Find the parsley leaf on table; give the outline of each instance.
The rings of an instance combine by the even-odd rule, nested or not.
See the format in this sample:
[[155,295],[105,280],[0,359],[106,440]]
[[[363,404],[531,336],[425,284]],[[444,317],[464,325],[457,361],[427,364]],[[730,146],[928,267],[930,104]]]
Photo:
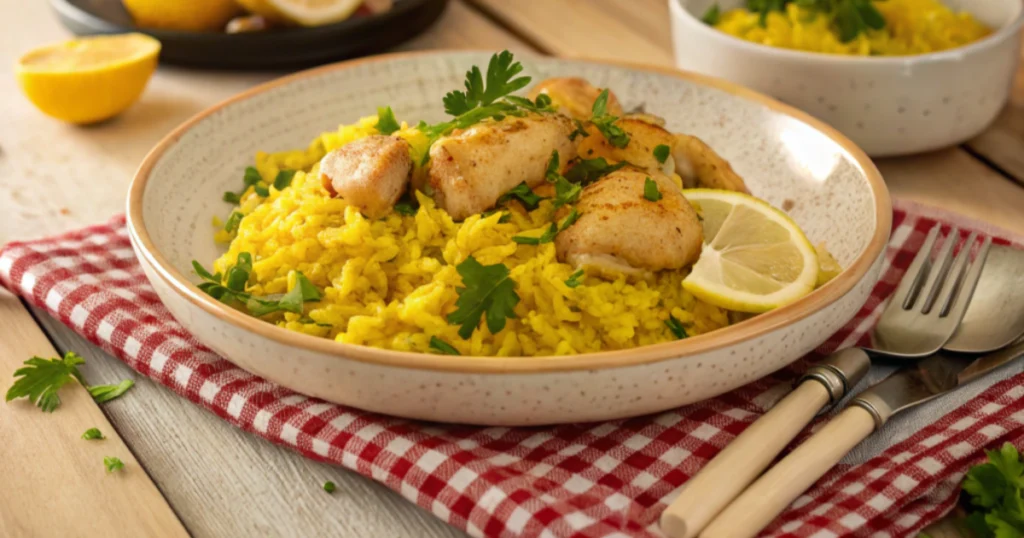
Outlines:
[[629,144],[630,136],[622,129],[614,123],[620,118],[607,113],[607,104],[609,96],[609,89],[602,90],[592,107],[592,114],[591,121],[594,125],[614,147],[623,148]]
[[401,127],[394,114],[390,106],[378,107],[378,121],[375,128],[383,135],[389,135],[401,129]]
[[662,199],[662,195],[658,188],[658,184],[651,177],[646,177],[644,185],[644,198],[649,201],[656,202]]
[[323,490],[328,493],[333,493],[336,489],[336,484],[331,481],[326,481],[323,485]]
[[103,461],[108,473],[124,469],[124,463],[117,457],[110,456],[106,456]]
[[1024,465],[1016,448],[1011,443],[1006,443],[997,451],[985,451],[989,462],[975,466],[968,471],[962,489],[969,495],[971,504],[978,508],[965,520],[965,524],[980,538],[1008,538],[1024,536],[1024,500],[1021,495],[1024,484]]
[[88,391],[97,403],[104,403],[112,400],[122,395],[135,385],[133,380],[126,379],[115,385],[100,385],[88,387]]
[[520,299],[515,290],[516,282],[509,277],[509,269],[503,264],[483,265],[471,256],[455,267],[462,279],[464,287],[457,288],[456,310],[447,316],[449,324],[460,325],[459,334],[464,339],[469,338],[479,325],[481,317],[485,317],[487,326],[491,333],[496,334],[505,328],[507,318],[516,318],[514,310]]
[[14,377],[19,378],[9,389],[6,394],[6,402],[17,398],[28,397],[30,401],[46,412],[52,412],[60,405],[61,401],[58,394],[59,389],[73,379],[86,386],[77,368],[78,365],[84,364],[84,359],[74,352],[67,352],[63,358],[45,359],[36,356],[24,362],[26,366],[14,371]]
[[90,428],[82,434],[81,438],[85,440],[101,440],[105,439],[105,438],[98,428]]
[[429,343],[430,349],[434,350],[440,353],[440,354],[457,356],[462,354],[458,350],[443,340],[435,336],[431,336]]

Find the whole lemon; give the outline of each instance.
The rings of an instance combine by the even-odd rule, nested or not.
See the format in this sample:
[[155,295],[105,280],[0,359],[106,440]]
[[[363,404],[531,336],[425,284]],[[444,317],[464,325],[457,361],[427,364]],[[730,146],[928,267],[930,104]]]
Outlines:
[[222,30],[228,21],[240,11],[234,0],[121,0],[139,27],[194,31],[211,31]]

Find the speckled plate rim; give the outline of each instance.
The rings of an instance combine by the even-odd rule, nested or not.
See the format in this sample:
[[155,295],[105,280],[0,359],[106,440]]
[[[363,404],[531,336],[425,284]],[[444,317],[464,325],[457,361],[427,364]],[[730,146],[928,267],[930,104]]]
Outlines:
[[715,88],[757,103],[809,125],[835,142],[860,168],[871,188],[876,218],[874,234],[864,251],[835,279],[798,301],[725,328],[682,340],[627,349],[566,356],[498,357],[486,356],[451,356],[389,350],[339,342],[291,331],[246,315],[209,297],[170,264],[155,247],[143,220],[143,195],[152,170],[165,153],[194,125],[227,106],[281,86],[328,72],[346,69],[362,64],[442,54],[489,53],[494,51],[441,50],[393,53],[346,61],[310,69],[267,82],[231,97],[193,116],[164,137],[144,158],[131,182],[127,202],[127,225],[131,239],[157,274],[176,293],[193,305],[236,327],[282,344],[352,360],[412,369],[472,373],[529,373],[619,368],[688,357],[735,345],[766,334],[814,314],[849,293],[867,274],[887,245],[892,223],[892,205],[887,188],[879,171],[865,153],[838,131],[807,114],[764,95],[724,80],[670,68],[600,60],[576,59],[570,61],[612,66],[677,77],[695,84]]
[[700,27],[697,31],[705,33],[715,39],[722,40],[750,51],[813,62],[834,64],[835,63],[869,65],[908,65],[951,60],[961,60],[967,54],[995,46],[1020,31],[1024,23],[1024,6],[1020,7],[1013,18],[984,38],[956,48],[927,53],[902,56],[857,56],[804,51],[770,46],[748,41],[710,27],[684,6],[680,0],[669,0],[670,15],[683,17]]

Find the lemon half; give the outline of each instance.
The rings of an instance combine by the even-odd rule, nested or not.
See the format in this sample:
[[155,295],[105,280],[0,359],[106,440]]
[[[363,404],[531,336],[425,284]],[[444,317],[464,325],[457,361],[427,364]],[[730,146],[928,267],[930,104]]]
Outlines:
[[342,21],[350,17],[362,4],[364,0],[237,0],[239,4],[249,11],[275,21],[311,27],[324,25]]
[[752,313],[761,313],[792,302],[806,295],[814,289],[819,269],[816,251],[799,227],[787,215],[755,197],[738,192],[706,189],[684,190],[684,194],[690,202],[699,208],[703,221],[705,239],[701,256],[683,282],[683,288],[705,302],[730,310]]
[[22,56],[16,66],[16,75],[23,92],[35,106],[48,115],[69,122],[83,124],[105,120],[123,111],[138,99],[156,67],[161,44],[156,40],[143,34],[132,33],[119,35],[86,37],[35,49]]

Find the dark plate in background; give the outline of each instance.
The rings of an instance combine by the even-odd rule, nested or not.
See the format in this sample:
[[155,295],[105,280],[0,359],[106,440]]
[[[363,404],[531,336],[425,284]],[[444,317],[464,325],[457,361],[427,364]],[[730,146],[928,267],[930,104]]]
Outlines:
[[423,32],[442,14],[448,0],[396,0],[391,10],[378,15],[358,17],[322,27],[273,29],[261,32],[234,34],[215,32],[193,32],[137,28],[119,0],[49,0],[62,23],[76,35],[134,32],[142,32],[159,40],[162,45],[160,60],[167,63],[195,67],[227,69],[276,69],[305,67],[368,54],[393,47]]

